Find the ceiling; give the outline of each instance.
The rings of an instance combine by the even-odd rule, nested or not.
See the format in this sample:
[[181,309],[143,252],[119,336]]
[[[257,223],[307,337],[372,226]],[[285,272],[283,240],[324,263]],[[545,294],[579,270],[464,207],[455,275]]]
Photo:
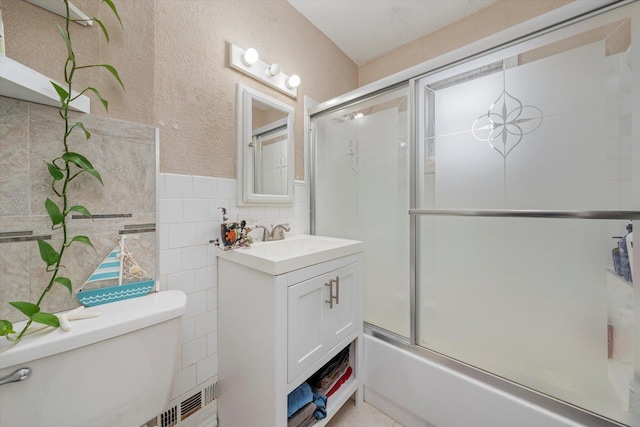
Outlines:
[[329,38],[359,66],[398,47],[439,29],[496,2],[496,0],[287,0],[294,7]]

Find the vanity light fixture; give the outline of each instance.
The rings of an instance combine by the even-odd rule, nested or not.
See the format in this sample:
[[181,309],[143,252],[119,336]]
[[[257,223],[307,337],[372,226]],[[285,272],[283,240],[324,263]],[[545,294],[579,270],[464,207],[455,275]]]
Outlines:
[[281,72],[281,68],[279,64],[275,63],[271,65],[270,65],[267,71],[272,76],[278,76]]
[[260,58],[256,49],[252,48],[245,50],[236,45],[229,43],[229,66],[258,80],[294,98],[297,98],[297,88],[300,84],[300,77],[294,74],[290,76],[282,72],[281,66],[276,63],[270,63]]
[[292,74],[286,82],[287,87],[289,87],[291,89],[298,87],[300,85],[301,81],[300,77],[296,74]]
[[257,62],[259,58],[259,56],[257,50],[253,48],[248,48],[242,56],[242,61],[246,66],[250,66]]

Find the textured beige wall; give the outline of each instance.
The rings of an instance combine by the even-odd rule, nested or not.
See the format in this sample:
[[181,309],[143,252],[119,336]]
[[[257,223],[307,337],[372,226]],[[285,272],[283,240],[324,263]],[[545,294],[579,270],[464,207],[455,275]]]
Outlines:
[[[357,66],[318,30],[284,0],[156,0],[156,94],[155,99],[156,119],[164,124],[161,128],[161,171],[230,178],[235,177],[235,108],[236,84],[240,82],[295,107],[295,135],[296,149],[295,178],[303,179],[303,94],[322,101],[353,89],[357,87]],[[279,63],[286,74],[299,74],[302,80],[295,100],[228,67],[227,43],[233,43],[243,48],[254,47],[265,61]]]
[[[109,117],[160,127],[160,172],[235,178],[235,103],[236,83],[242,82],[295,107],[296,178],[303,178],[303,96],[308,95],[321,102],[357,87],[357,66],[318,30],[284,0],[115,0],[123,21],[124,31],[120,29],[107,7],[96,0],[74,0],[75,4],[90,16],[97,16],[110,28],[111,42],[107,47],[97,27],[89,28],[72,25],[74,41],[81,61],[113,64],[118,69],[127,89],[125,94],[120,91],[108,73],[93,74],[89,80],[110,102]],[[61,80],[65,49],[54,25],[63,23],[63,19],[22,0],[2,0],[4,24],[8,56],[54,79]],[[298,100],[294,100],[228,67],[227,41],[245,48],[254,46],[264,59],[281,64],[284,73],[301,75]],[[92,114],[105,115],[96,98],[92,102]],[[80,74],[76,80],[80,85],[88,81]]]
[[[153,39],[154,35],[154,0],[117,1],[123,24],[123,30],[107,6],[96,0],[73,0],[75,4],[89,16],[96,16],[108,27],[111,40],[108,46],[98,26],[86,27],[76,24],[71,26],[73,44],[79,64],[106,63],[116,67],[126,87],[126,92],[122,91],[113,77],[105,70],[95,70],[79,71],[73,81],[83,87],[88,83],[97,88],[110,104],[109,117],[123,119],[131,122],[153,125],[154,73]],[[64,18],[21,0],[2,0],[2,10],[5,33],[7,56],[58,81],[64,81],[63,71],[66,49],[54,24],[64,25]],[[91,94],[92,100],[92,114],[106,115],[98,99]]]
[[395,50],[372,60],[360,66],[359,73],[359,85],[362,86],[426,61],[526,21],[569,3],[573,0],[498,0],[496,3],[426,36],[406,44]]
[[[502,0],[464,19],[358,67],[318,30],[284,0],[121,0],[117,2],[123,21],[124,31],[120,30],[107,9],[96,0],[75,0],[76,4],[89,15],[97,15],[111,28],[112,42],[107,47],[97,27],[88,29],[77,25],[72,27],[82,60],[112,64],[118,68],[127,87],[126,93],[121,93],[106,71],[90,80],[111,103],[109,117],[160,127],[160,172],[235,178],[235,94],[238,81],[296,107],[296,150],[295,177],[303,178],[303,96],[307,95],[319,101],[323,101],[432,58],[566,4],[572,0]],[[7,55],[49,76],[61,80],[64,49],[53,23],[63,19],[21,0],[2,0],[7,48]],[[255,47],[263,59],[279,63],[287,74],[298,73],[302,79],[298,99],[294,100],[228,67],[227,43],[234,43],[244,48]],[[105,114],[95,99],[92,110],[96,114]],[[81,75],[76,81],[84,84],[85,78]]]

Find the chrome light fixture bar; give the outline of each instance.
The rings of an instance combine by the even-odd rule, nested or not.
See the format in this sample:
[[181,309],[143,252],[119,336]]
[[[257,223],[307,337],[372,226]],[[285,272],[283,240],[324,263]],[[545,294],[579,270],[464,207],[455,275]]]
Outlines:
[[293,98],[297,98],[297,88],[300,83],[300,77],[294,74],[290,76],[283,73],[279,64],[275,63],[270,64],[259,58],[258,52],[253,47],[245,50],[233,44],[229,44],[229,55],[230,67],[248,75],[272,87]]
[[[66,8],[63,0],[24,0],[26,1],[61,16],[66,17]],[[93,21],[77,7],[70,2],[69,3],[70,18],[80,25],[89,26],[93,25]]]

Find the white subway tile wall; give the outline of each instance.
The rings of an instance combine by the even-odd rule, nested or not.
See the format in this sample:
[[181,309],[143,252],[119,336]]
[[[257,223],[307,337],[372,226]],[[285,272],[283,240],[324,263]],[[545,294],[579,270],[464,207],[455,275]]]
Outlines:
[[[228,211],[230,220],[246,219],[252,225],[260,224],[267,226],[282,223],[290,223],[292,233],[309,233],[309,221],[308,186],[304,182],[296,181],[294,189],[294,205],[285,207],[237,207],[236,202],[236,180],[232,179],[170,174],[160,174],[158,186],[159,196],[158,230],[159,236],[159,277],[161,289],[179,289],[188,295],[187,309],[182,322],[182,346],[172,394],[172,405],[199,391],[203,384],[217,380],[218,369],[217,320],[217,262],[215,245],[209,242],[220,237],[220,225],[222,217],[219,207],[225,207]],[[211,416],[205,414],[207,419],[200,420],[193,426],[204,427],[213,421]],[[251,234],[257,241],[262,237],[259,229]]]

